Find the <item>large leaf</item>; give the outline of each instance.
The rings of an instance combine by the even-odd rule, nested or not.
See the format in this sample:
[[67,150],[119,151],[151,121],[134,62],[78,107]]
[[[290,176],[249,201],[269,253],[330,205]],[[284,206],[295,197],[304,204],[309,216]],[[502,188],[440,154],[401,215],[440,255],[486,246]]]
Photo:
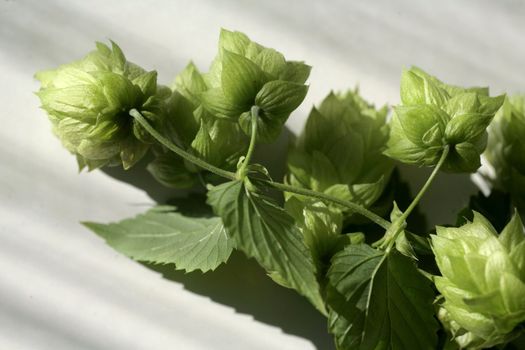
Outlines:
[[404,256],[394,249],[386,253],[363,244],[349,246],[334,256],[328,276],[333,291],[328,293],[330,310],[330,330],[336,338],[336,342],[341,349],[400,349],[409,350],[434,349],[437,345],[437,324],[433,316],[434,312],[432,303],[434,295],[429,282],[418,271],[412,260]]
[[212,188],[208,193],[208,202],[222,219],[229,233],[235,242],[236,248],[243,251],[247,256],[255,258],[277,282],[291,288],[295,289],[301,294],[307,297],[321,312],[325,312],[324,305],[315,275],[315,268],[312,257],[303,240],[302,234],[295,225],[293,218],[269,198],[260,193],[248,190],[242,181],[231,181]]
[[109,245],[121,253],[136,260],[163,264],[174,263],[177,269],[183,269],[187,271],[200,270],[204,272],[215,269],[222,263],[227,261],[232,251],[233,243],[227,234],[220,218],[216,217],[203,217],[197,218],[186,216],[175,211],[175,207],[165,206],[159,206],[133,218],[124,220],[117,223],[105,224],[86,222],[84,225],[106,240]]

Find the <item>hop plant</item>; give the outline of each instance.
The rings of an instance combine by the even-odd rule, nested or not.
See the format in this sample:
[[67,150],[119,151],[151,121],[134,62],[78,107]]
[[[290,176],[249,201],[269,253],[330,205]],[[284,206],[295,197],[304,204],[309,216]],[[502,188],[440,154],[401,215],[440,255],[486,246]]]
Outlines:
[[433,166],[437,164],[445,147],[449,147],[449,154],[443,166],[443,171],[454,172],[473,172],[480,167],[480,155],[486,147],[487,137],[486,129],[503,102],[504,96],[489,97],[487,88],[462,88],[446,84],[417,68],[412,68],[403,72],[401,80],[401,97],[402,105],[395,107],[391,125],[391,134],[385,154],[404,163],[426,166]]
[[497,113],[493,121],[489,127],[489,135],[487,148],[485,155],[496,171],[495,185],[509,193],[513,196],[515,204],[522,210],[525,209],[525,144],[522,142],[525,137],[525,96],[513,96],[506,99],[502,107]]
[[133,119],[129,114],[130,110],[136,109],[153,122],[158,122],[164,118],[164,106],[171,93],[169,89],[157,86],[155,71],[148,72],[127,60],[118,45],[113,42],[111,48],[104,44],[97,42],[96,49],[80,60],[61,66],[56,69],[37,73],[36,77],[41,83],[41,87],[37,94],[42,102],[42,107],[48,114],[54,132],[67,150],[76,155],[80,169],[86,167],[90,170],[104,166],[121,164],[126,170],[142,158],[147,151],[152,140],[144,130]]
[[[170,118],[166,118],[163,124],[163,134],[173,142],[193,154],[213,165],[228,170],[232,170],[236,167],[239,157],[245,153],[248,146],[248,138],[237,123],[231,120],[218,117],[202,107],[200,97],[208,88],[205,81],[204,76],[191,61],[176,78],[171,87],[173,93],[168,105]],[[158,181],[167,186],[177,188],[183,188],[192,187],[196,182],[196,175],[200,170],[180,157],[161,147],[155,147],[154,152],[156,156],[154,161],[148,165],[148,170]]]
[[209,73],[204,76],[207,89],[200,96],[201,103],[207,110],[217,117],[232,120],[239,123],[242,129],[247,135],[251,135],[251,119],[253,113],[257,113],[257,119],[258,129],[257,136],[260,141],[273,141],[280,133],[283,125],[292,111],[298,107],[307,93],[308,87],[304,84],[309,75],[311,67],[301,62],[287,61],[282,54],[273,49],[266,48],[250,40],[245,34],[238,32],[233,32],[223,29],[220,34],[219,47],[219,52],[213,63]]
[[510,340],[520,332],[519,325],[525,321],[525,237],[521,220],[516,213],[499,236],[491,225],[480,213],[474,213],[473,221],[458,228],[448,227],[437,227],[437,234],[431,237],[434,254],[442,276],[435,277],[435,285],[444,298],[438,316],[452,333],[460,347],[474,349],[489,347]]
[[369,207],[379,198],[388,182],[393,166],[393,162],[382,154],[388,137],[388,126],[385,121],[388,110],[385,106],[378,110],[361,98],[356,90],[340,94],[330,93],[324,100],[318,108],[313,108],[308,118],[304,130],[289,153],[287,165],[288,169],[287,181],[294,186],[311,189],[333,195]]
[[[477,169],[487,138],[486,129],[505,97],[489,97],[486,88],[462,88],[448,85],[416,68],[403,72],[401,87],[402,105],[395,108],[391,124],[387,123],[387,107],[377,109],[353,91],[328,95],[319,107],[313,107],[303,132],[289,149],[285,184],[272,179],[266,166],[252,161],[258,144],[276,139],[290,113],[304,100],[310,67],[300,62],[287,61],[282,54],[253,42],[245,34],[222,30],[219,42],[219,51],[208,73],[201,73],[191,61],[169,88],[157,85],[156,75],[128,62],[117,45],[97,44],[97,49],[79,61],[36,74],[42,85],[38,94],[57,134],[66,148],[77,156],[81,168],[93,169],[106,165],[132,166],[151,148],[155,158],[147,167],[157,180],[169,187],[193,187],[186,198],[176,199],[177,206],[158,206],[138,216],[110,224],[84,223],[116,250],[136,260],[157,264],[174,264],[176,269],[210,271],[227,262],[235,249],[256,260],[274,281],[305,296],[326,318],[338,349],[385,349],[430,350],[440,348],[440,330],[449,330],[459,347],[477,349],[505,343],[522,334],[525,324],[525,236],[520,218],[516,214],[499,235],[484,217],[476,213],[473,220],[458,228],[438,227],[429,244],[423,227],[415,228],[410,217],[441,170],[466,173]],[[507,101],[492,127],[487,155],[498,171],[498,185],[518,194],[525,186],[525,174],[522,139],[525,135],[524,98]],[[395,165],[392,158],[411,164],[435,167],[413,199],[406,204],[406,185],[391,176]],[[433,251],[441,275],[432,279],[427,263]],[[390,200],[394,200],[390,218],[385,214]],[[275,197],[277,190],[283,193],[284,204]],[[431,280],[441,294],[435,304],[436,290],[431,286]]]

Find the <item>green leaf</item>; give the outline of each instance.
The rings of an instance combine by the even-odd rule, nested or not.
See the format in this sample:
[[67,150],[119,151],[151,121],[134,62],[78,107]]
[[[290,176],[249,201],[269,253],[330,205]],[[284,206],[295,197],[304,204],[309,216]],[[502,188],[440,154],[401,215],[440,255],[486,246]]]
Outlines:
[[493,115],[500,109],[503,104],[505,100],[506,95],[501,95],[493,97],[485,96],[480,94],[479,99],[481,104],[480,111],[481,113],[486,114]]
[[447,101],[446,106],[445,104],[444,109],[452,118],[458,115],[468,113],[476,113],[479,111],[480,105],[479,99],[477,94],[469,92],[456,95]]
[[275,115],[289,114],[301,104],[305,97],[308,90],[308,86],[296,83],[278,80],[274,80],[265,84],[257,94],[255,101],[256,105],[263,109],[267,113]]
[[[398,235],[396,239],[395,244],[396,249],[404,255],[410,258],[417,260],[417,258],[413,248],[410,242],[407,238],[406,232],[403,229]],[[403,213],[399,208],[396,202],[394,200],[393,204],[393,208],[390,216],[390,220],[392,223],[401,217]],[[406,225],[406,220],[404,224]]]
[[342,215],[338,210],[334,210],[330,208],[322,202],[313,200],[301,201],[297,197],[293,196],[286,201],[285,206],[286,211],[294,218],[298,227],[303,235],[305,243],[310,250],[319,271],[329,258],[338,251],[341,250],[348,241],[348,238],[341,234],[342,226]]
[[270,48],[263,48],[257,55],[253,61],[265,72],[269,74],[274,78],[277,78],[285,66],[286,65],[286,61],[283,55],[275,50]]
[[449,94],[432,79],[430,79],[426,76],[418,75],[417,72],[412,69],[408,71],[404,70],[402,74],[401,83],[401,99],[404,105],[416,105],[431,104],[440,107],[449,99]]
[[208,202],[222,219],[237,248],[242,251],[248,256],[255,258],[266,271],[271,274],[278,274],[278,281],[282,284],[295,289],[301,294],[307,297],[321,312],[325,312],[324,303],[320,294],[319,285],[316,279],[316,272],[312,257],[303,240],[302,234],[296,226],[293,218],[289,215],[271,199],[260,193],[250,191],[242,181],[231,181],[212,188],[208,193]]
[[239,106],[247,107],[246,110],[254,104],[255,96],[265,82],[264,72],[255,63],[240,55],[224,50],[222,56],[222,72],[221,77],[223,93],[227,100],[233,104]]
[[179,93],[192,102],[196,107],[200,102],[199,97],[201,93],[207,90],[207,87],[204,79],[197,68],[191,61],[180,74],[176,77],[175,82],[175,87]]
[[190,172],[186,167],[183,159],[179,156],[171,152],[157,154],[155,160],[148,164],[147,169],[154,178],[164,186],[174,188],[191,188],[195,183],[196,174]]
[[228,120],[213,118],[209,118],[209,116],[203,116],[201,119],[201,124],[196,136],[191,145],[191,148],[195,154],[209,163],[216,166],[230,169],[235,166],[240,156],[245,153],[248,145],[248,139],[236,124]]
[[493,115],[485,115],[478,113],[466,113],[458,115],[451,119],[446,128],[445,133],[445,138],[449,144],[455,144],[465,142],[472,142],[474,141],[485,132],[493,117]]
[[[448,117],[442,110],[431,105],[419,105],[417,106],[404,106],[396,107],[395,110],[396,116],[400,122],[405,135],[408,140],[413,143],[420,146],[437,145],[441,143],[441,136],[445,128]],[[437,125],[438,127],[438,131],[436,135],[429,139],[427,133],[430,130]]]
[[219,40],[219,46],[220,48],[240,55],[244,55],[248,46],[251,42],[249,38],[244,34],[240,32],[236,31],[231,31],[221,28]]
[[289,81],[301,84],[304,84],[308,78],[310,74],[312,67],[301,62],[293,61],[287,61],[284,70],[280,74],[278,78],[280,80]]
[[132,83],[140,88],[143,94],[147,96],[151,96],[155,94],[157,89],[157,71],[152,71],[150,72],[145,72],[141,74],[132,80]]
[[[412,261],[395,250],[383,252],[363,244],[349,246],[334,256],[328,275],[331,285],[337,292],[335,298],[329,296],[328,305],[333,307],[330,311],[338,314],[330,316],[331,331],[335,336],[341,349],[403,349],[408,350],[435,349],[437,345],[437,324],[434,318],[433,303],[434,294],[427,279],[420,274]],[[346,303],[347,310],[340,312],[342,303]]]
[[216,269],[220,264],[227,261],[232,251],[233,243],[227,235],[220,218],[214,217],[207,218],[203,217],[197,218],[186,216],[177,212],[175,207],[165,206],[159,206],[133,218],[124,220],[117,223],[105,224],[87,222],[83,224],[105,240],[109,245],[121,253],[136,260],[164,264],[174,263],[177,269],[183,269],[188,272],[196,270],[207,271]]
[[214,88],[208,90],[204,92],[200,95],[201,101],[204,108],[215,116],[221,118],[233,120],[237,120],[242,113],[246,110],[247,106],[240,106],[233,103],[226,98],[222,89],[218,88]]

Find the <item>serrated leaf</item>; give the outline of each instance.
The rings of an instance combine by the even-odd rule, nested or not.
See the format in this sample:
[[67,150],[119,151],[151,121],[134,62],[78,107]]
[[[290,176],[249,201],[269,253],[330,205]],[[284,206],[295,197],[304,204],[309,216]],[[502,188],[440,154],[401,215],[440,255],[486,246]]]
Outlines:
[[207,271],[216,269],[220,264],[227,261],[233,249],[233,243],[227,234],[220,218],[216,217],[207,218],[203,217],[199,218],[189,217],[175,211],[176,207],[162,206],[152,209],[131,219],[126,219],[117,223],[104,224],[89,222],[83,224],[105,240],[109,245],[121,253],[136,260],[165,264],[173,263],[177,269],[183,269],[188,272],[196,270]]
[[[331,285],[337,292],[335,298],[329,296],[328,304],[337,315],[331,315],[331,332],[334,333],[341,349],[357,349],[361,350],[378,349],[401,349],[408,350],[435,349],[437,345],[437,324],[434,319],[433,302],[434,294],[427,280],[418,271],[412,261],[395,250],[383,252],[363,244],[349,246],[334,256],[328,276]],[[346,310],[340,307],[346,306]]]
[[294,219],[272,200],[265,195],[248,190],[243,182],[238,180],[222,184],[211,189],[208,193],[208,202],[222,219],[237,248],[242,251],[248,256],[254,258],[271,274],[277,274],[279,283],[295,289],[301,294],[307,297],[321,312],[325,312],[324,303],[320,294],[314,263],[309,251],[303,240],[301,233],[295,225]]

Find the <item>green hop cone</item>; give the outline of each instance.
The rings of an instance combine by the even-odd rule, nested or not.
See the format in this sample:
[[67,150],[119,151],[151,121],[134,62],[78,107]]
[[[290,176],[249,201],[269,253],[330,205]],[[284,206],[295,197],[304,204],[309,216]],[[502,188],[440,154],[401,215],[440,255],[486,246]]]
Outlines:
[[506,99],[502,107],[496,114],[494,120],[489,127],[489,135],[487,148],[485,154],[486,157],[494,168],[496,173],[495,185],[507,192],[511,193],[515,204],[519,207],[521,211],[525,211],[525,144],[523,141],[525,138],[525,96],[513,96]]
[[294,218],[297,226],[303,235],[305,243],[309,249],[317,266],[322,266],[327,267],[331,257],[354,239],[354,240],[362,238],[362,235],[342,235],[343,219],[341,212],[329,207],[322,202],[313,199],[299,200],[297,197],[293,196],[286,201],[285,206],[286,211]]
[[111,48],[101,43],[97,43],[97,48],[82,59],[59,67],[53,70],[43,71],[36,74],[36,78],[41,82],[41,87],[37,94],[41,101],[43,109],[47,112],[55,133],[66,149],[77,156],[80,169],[86,167],[91,170],[107,165],[121,165],[127,170],[143,157],[152,141],[145,131],[129,114],[130,109],[136,109],[154,123],[163,118],[164,103],[171,94],[169,89],[157,86],[155,71],[148,72],[127,60],[119,47],[113,41]]
[[521,220],[516,213],[499,236],[489,222],[480,214],[475,212],[473,221],[458,228],[450,227],[437,227],[437,234],[432,236],[432,246],[441,275],[435,278],[435,283],[444,300],[438,315],[443,323],[450,331],[458,344],[463,348],[476,349],[488,347],[505,342],[518,335],[522,331],[525,320],[525,237]]
[[403,72],[401,80],[401,97],[402,105],[395,107],[391,125],[391,134],[385,154],[404,163],[426,166],[434,166],[439,160],[444,149],[448,144],[450,152],[443,166],[443,170],[449,172],[474,172],[480,167],[480,154],[484,151],[487,140],[486,129],[503,102],[505,96],[489,97],[487,88],[462,88],[446,84],[417,68],[412,68]]
[[356,91],[349,91],[343,94],[330,93],[318,108],[313,108],[306,123],[304,130],[289,153],[287,165],[288,171],[286,181],[294,186],[311,189],[322,192],[369,207],[380,197],[390,177],[393,167],[393,162],[382,154],[388,137],[388,126],[386,122],[387,108],[376,109],[360,97]]
[[239,123],[242,129],[247,135],[251,135],[251,113],[253,105],[258,107],[258,140],[264,142],[274,140],[279,135],[284,124],[291,112],[297,108],[304,99],[308,89],[305,83],[309,75],[311,67],[297,61],[286,61],[282,54],[272,49],[264,47],[252,41],[245,35],[239,32],[233,32],[222,29],[220,36],[218,55],[214,61],[210,70],[204,77],[207,89],[201,93],[200,99],[205,109],[215,116],[234,121]]
[[[168,104],[170,118],[166,118],[162,126],[162,133],[171,141],[191,153],[213,165],[228,170],[235,170],[239,157],[245,153],[249,142],[248,138],[236,122],[222,118],[218,118],[207,110],[203,108],[199,96],[208,89],[203,76],[195,65],[191,61],[186,67],[176,78],[172,86],[173,93]],[[168,187],[181,188],[192,187],[199,178],[195,174],[201,170],[170,151],[158,146],[154,148],[155,160],[148,165],[148,170],[157,180]]]

